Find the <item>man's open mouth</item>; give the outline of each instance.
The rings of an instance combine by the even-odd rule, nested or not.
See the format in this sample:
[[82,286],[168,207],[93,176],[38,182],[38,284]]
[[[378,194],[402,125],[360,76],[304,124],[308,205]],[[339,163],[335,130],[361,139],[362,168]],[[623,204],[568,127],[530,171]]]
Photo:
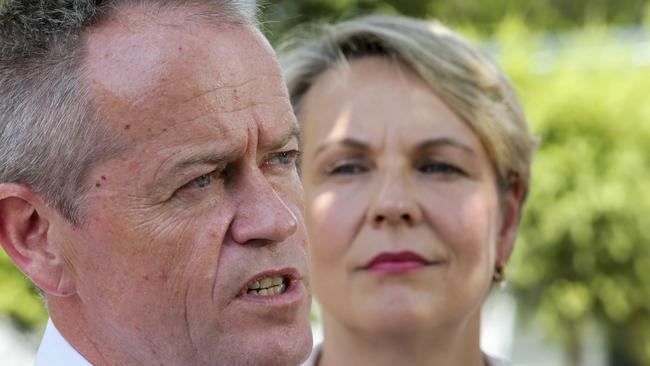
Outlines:
[[247,293],[248,295],[267,296],[272,296],[284,293],[287,289],[290,283],[290,278],[283,276],[269,276],[257,280],[248,286]]
[[300,278],[296,269],[292,268],[286,268],[284,269],[260,272],[249,279],[247,283],[241,288],[239,296],[250,297],[272,297],[282,295],[295,289],[300,281]]

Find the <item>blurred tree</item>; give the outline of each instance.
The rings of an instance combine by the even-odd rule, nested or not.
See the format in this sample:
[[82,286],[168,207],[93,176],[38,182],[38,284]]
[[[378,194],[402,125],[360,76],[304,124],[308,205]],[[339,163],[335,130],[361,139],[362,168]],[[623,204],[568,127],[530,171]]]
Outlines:
[[642,23],[645,13],[650,6],[650,0],[542,0],[530,1],[508,0],[487,0],[483,1],[467,0],[446,1],[442,0],[424,0],[420,1],[404,0],[281,0],[277,1],[262,1],[262,21],[268,37],[274,42],[288,30],[303,22],[337,20],[370,13],[380,13],[399,14],[423,18],[436,18],[449,25],[475,29],[483,34],[490,34],[496,30],[504,17],[516,16],[524,20],[528,27],[535,30],[548,31],[565,30],[579,28],[592,23],[620,25],[638,25]]
[[650,229],[650,135],[650,104],[646,100],[650,87],[650,34],[642,35],[638,43],[628,43],[599,30],[584,33],[563,44],[556,39],[553,47],[540,47],[545,41],[528,35],[522,23],[504,22],[497,34],[501,63],[519,88],[534,130],[540,135],[542,142],[534,163],[532,191],[523,217],[520,236],[511,266],[511,283],[524,310],[540,322],[549,335],[565,344],[571,365],[580,365],[586,324],[593,320],[604,326],[610,341],[612,365],[650,365]]
[[6,255],[4,251],[0,249],[0,315],[9,316],[20,329],[30,329],[43,326],[48,318],[44,306],[31,282],[17,269]]

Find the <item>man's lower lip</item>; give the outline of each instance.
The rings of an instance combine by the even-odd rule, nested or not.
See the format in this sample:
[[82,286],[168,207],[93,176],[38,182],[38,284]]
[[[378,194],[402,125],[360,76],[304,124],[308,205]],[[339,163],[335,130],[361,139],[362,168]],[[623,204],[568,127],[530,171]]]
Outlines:
[[367,271],[388,274],[397,274],[410,272],[419,270],[424,268],[428,266],[427,263],[422,262],[418,261],[401,261],[399,262],[386,262],[376,263],[370,267],[366,268]]

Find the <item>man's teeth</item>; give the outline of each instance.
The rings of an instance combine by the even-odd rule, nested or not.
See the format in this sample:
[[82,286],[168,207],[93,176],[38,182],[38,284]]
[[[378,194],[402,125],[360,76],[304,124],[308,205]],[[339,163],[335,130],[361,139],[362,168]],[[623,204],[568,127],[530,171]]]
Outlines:
[[248,289],[247,293],[249,294],[261,296],[271,296],[283,293],[286,289],[286,285],[282,276],[278,276],[276,277],[267,277],[257,281],[251,285]]

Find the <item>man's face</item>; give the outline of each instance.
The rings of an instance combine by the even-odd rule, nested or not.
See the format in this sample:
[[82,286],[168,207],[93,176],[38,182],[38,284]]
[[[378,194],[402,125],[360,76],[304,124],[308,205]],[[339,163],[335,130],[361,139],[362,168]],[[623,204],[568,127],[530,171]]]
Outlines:
[[248,26],[190,23],[182,12],[157,13],[155,20],[134,10],[124,19],[103,23],[87,37],[86,74],[101,118],[128,146],[121,154],[94,167],[89,178],[92,188],[82,206],[84,224],[79,228],[68,227],[60,232],[70,274],[74,279],[82,316],[106,342],[103,346],[124,352],[125,359],[142,364],[195,365],[297,364],[306,357],[312,344],[308,317],[310,298],[307,246],[302,214],[301,187],[295,165],[297,148],[296,125],[281,76],[270,46],[257,31]]

